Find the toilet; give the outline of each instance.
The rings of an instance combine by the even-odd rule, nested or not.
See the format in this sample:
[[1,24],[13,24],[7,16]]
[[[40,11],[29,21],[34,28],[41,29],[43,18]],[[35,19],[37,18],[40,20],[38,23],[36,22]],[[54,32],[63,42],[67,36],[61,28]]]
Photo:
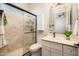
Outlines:
[[32,45],[31,45],[29,49],[31,57],[32,56],[41,56],[42,54],[41,55],[42,51],[41,53],[42,46],[40,44],[36,43]]

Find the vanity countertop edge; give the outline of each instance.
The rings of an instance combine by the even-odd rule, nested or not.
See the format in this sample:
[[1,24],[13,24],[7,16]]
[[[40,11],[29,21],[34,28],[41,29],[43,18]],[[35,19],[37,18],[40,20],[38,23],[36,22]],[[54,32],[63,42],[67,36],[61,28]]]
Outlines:
[[45,41],[53,42],[66,45],[77,47],[73,44],[78,44],[79,42],[79,40],[75,40],[77,39],[73,40],[69,39],[71,40],[67,40],[63,37],[59,37],[53,38],[53,36],[52,36],[46,35],[48,36],[43,37],[42,40]]

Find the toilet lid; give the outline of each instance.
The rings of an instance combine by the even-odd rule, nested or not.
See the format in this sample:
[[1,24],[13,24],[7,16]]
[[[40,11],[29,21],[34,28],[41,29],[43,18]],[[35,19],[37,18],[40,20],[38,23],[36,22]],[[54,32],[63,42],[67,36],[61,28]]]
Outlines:
[[33,52],[34,52],[38,50],[42,47],[40,44],[33,44],[32,46],[31,44],[30,51]]

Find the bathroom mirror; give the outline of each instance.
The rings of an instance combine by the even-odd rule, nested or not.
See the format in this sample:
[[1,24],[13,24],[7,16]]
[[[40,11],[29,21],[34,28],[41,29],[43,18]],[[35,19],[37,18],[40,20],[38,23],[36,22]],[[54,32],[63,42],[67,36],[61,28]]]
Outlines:
[[[73,31],[73,25],[72,25],[72,22],[73,22],[73,16],[77,15],[77,13],[73,12],[75,10],[77,12],[76,10],[77,10],[77,7],[76,8],[77,4],[74,3],[72,4],[72,3],[66,4],[66,3],[53,3],[53,4],[51,4],[51,8],[50,8],[50,20],[49,20],[49,30],[50,32],[54,32],[54,33],[64,33],[65,30]],[[75,13],[75,15],[73,13]],[[75,9],[73,10],[73,9]],[[75,20],[77,19],[77,18]]]

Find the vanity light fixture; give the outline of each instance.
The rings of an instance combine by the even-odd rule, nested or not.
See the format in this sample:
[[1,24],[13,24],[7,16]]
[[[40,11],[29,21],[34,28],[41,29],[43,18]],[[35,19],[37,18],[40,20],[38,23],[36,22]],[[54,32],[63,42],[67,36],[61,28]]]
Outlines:
[[52,3],[51,6],[51,8],[63,8],[64,6],[64,4],[60,3]]

